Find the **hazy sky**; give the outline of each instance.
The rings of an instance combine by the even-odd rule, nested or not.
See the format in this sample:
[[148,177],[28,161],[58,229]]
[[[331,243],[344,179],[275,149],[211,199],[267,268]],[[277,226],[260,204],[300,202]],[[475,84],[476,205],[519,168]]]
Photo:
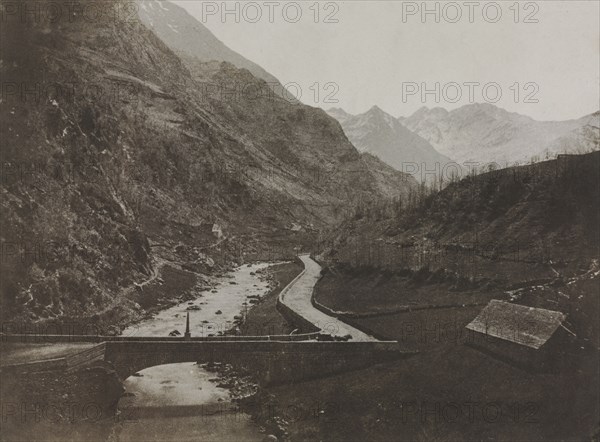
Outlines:
[[[264,68],[285,83],[293,82],[300,87],[303,103],[326,108],[339,106],[352,113],[362,113],[375,104],[395,116],[409,115],[421,106],[455,108],[470,102],[488,102],[542,120],[560,120],[580,117],[600,109],[600,1],[554,1],[520,2],[515,8],[515,1],[481,2],[426,2],[427,8],[434,12],[422,16],[422,2],[368,1],[319,2],[317,9],[313,1],[286,2],[227,2],[227,9],[239,11],[239,20],[234,12],[222,17],[223,2],[205,2],[187,0],[174,2],[184,7],[227,45]],[[424,87],[431,92],[422,96]]]

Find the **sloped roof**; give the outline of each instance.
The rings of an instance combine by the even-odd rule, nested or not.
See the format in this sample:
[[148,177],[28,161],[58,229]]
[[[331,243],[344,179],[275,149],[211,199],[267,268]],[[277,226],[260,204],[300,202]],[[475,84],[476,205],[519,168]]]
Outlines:
[[515,343],[536,349],[544,345],[561,325],[566,317],[563,313],[539,308],[535,308],[496,300],[492,300],[471,323],[466,326],[467,329]]

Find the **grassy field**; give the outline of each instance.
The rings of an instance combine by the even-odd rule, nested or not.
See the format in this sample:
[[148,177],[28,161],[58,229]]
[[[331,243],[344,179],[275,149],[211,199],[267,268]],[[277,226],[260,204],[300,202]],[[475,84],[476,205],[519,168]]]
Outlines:
[[[282,438],[297,441],[322,440],[329,441],[433,441],[478,440],[532,441],[561,440],[589,440],[598,433],[600,409],[598,392],[600,387],[598,352],[580,350],[573,358],[570,370],[553,373],[536,373],[524,370],[489,356],[465,344],[468,338],[463,327],[480,312],[481,307],[466,307],[423,310],[365,318],[353,319],[355,323],[384,337],[397,340],[405,349],[421,351],[407,360],[379,364],[366,369],[296,384],[265,388],[257,399],[262,407],[252,413],[264,419],[267,412],[270,421],[281,422],[288,432]],[[343,275],[327,275],[317,285],[317,296],[331,307],[342,307],[346,301],[353,308],[368,311],[386,310],[411,300],[427,299],[427,303],[469,302],[473,299],[489,300],[493,292],[453,291],[443,284],[430,283],[417,285],[403,278],[368,274],[356,275],[344,281]],[[415,289],[404,296],[406,288]]]
[[315,298],[318,302],[334,310],[364,314],[392,312],[404,307],[474,304],[486,304],[491,298],[503,299],[507,296],[499,289],[489,288],[470,289],[458,286],[455,282],[437,281],[435,275],[427,275],[423,280],[419,280],[419,275],[407,275],[370,269],[362,269],[362,271],[336,270],[326,272],[319,282],[316,289]]
[[598,367],[593,358],[588,358],[576,372],[559,375],[544,375],[528,373],[489,357],[467,346],[449,344],[434,350],[424,352],[405,361],[377,365],[367,369],[313,381],[269,389],[264,395],[271,398],[270,407],[278,411],[287,422],[291,440],[316,440],[349,441],[379,440],[383,441],[486,440],[536,441],[547,440],[580,440],[589,439],[598,426],[598,402],[595,394],[598,390]]
[[423,310],[376,317],[355,319],[354,323],[364,330],[374,335],[391,340],[397,340],[404,349],[421,351],[461,344],[467,341],[468,337],[464,327],[479,314],[481,307],[468,307],[464,308],[458,308]]

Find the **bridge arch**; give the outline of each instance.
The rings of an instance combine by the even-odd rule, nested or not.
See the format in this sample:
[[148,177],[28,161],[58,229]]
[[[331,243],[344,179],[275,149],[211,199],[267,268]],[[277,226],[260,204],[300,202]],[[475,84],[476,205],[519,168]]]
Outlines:
[[400,351],[396,342],[318,342],[238,341],[210,342],[206,341],[192,342],[162,342],[158,341],[138,342],[115,342],[106,342],[105,361],[111,363],[122,380],[137,372],[153,366],[176,363],[193,362],[219,362],[228,363],[236,367],[249,369],[259,374],[262,382],[272,384],[295,382],[341,372],[364,368],[375,363],[404,357],[409,354]]

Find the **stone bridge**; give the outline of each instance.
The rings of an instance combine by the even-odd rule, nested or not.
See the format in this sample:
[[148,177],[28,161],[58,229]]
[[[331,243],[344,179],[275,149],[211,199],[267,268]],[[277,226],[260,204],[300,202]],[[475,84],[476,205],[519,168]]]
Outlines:
[[[401,359],[413,354],[401,351],[397,342],[344,342],[307,340],[295,341],[307,337],[291,335],[275,340],[271,337],[261,337],[254,340],[234,338],[230,339],[196,338],[187,341],[180,338],[168,338],[78,337],[54,337],[78,345],[77,349],[57,358],[2,366],[2,372],[57,370],[75,371],[100,361],[106,362],[113,366],[120,378],[124,379],[141,370],[158,365],[186,362],[226,362],[237,368],[248,369],[258,374],[264,384],[276,384],[300,381],[368,367],[375,363]],[[32,336],[22,335],[2,336],[3,346],[22,345],[24,341],[33,340]],[[82,340],[89,345],[81,349]],[[30,342],[28,346],[43,345]]]
[[384,343],[368,344],[356,342],[266,341],[185,342],[108,342],[103,344],[105,348],[104,359],[112,364],[122,379],[138,371],[151,366],[180,362],[222,362],[231,364],[237,368],[248,369],[258,373],[264,383],[271,384],[294,382],[367,367],[375,363],[401,358],[406,355],[398,350],[397,343]]

